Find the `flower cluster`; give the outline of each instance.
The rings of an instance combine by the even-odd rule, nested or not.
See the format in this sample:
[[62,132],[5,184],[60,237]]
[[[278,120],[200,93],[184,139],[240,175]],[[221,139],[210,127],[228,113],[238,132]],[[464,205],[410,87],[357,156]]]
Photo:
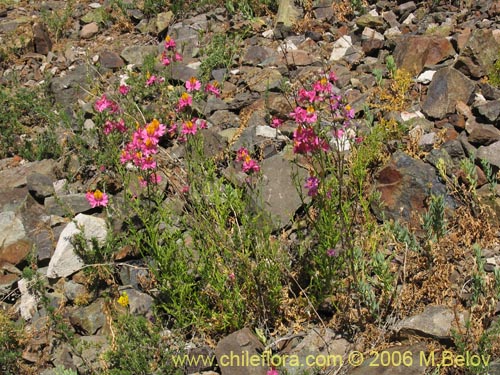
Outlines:
[[243,172],[247,173],[258,172],[260,171],[260,167],[255,160],[251,158],[247,149],[243,147],[237,151],[236,160],[237,162],[241,162],[242,164],[242,168]]
[[107,110],[112,114],[116,113],[120,111],[120,109],[117,103],[107,98],[106,94],[104,94],[94,103],[94,108],[97,112],[101,113]]
[[163,50],[160,60],[163,66],[169,66],[173,60],[175,62],[179,61],[182,61],[182,55],[176,51],[176,43],[174,39],[169,36],[166,36],[164,43],[164,52]]
[[153,119],[152,121],[142,128],[138,127],[132,136],[132,142],[127,143],[121,154],[120,161],[123,164],[130,162],[135,166],[143,170],[152,170],[156,168],[156,162],[152,156],[158,152],[158,145],[160,137],[164,135],[166,131],[166,126],[160,123],[157,119]]

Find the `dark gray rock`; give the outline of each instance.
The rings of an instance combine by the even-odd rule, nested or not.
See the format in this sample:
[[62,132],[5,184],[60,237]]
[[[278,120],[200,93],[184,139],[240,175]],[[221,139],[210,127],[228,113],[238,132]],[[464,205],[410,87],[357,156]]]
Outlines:
[[52,42],[46,27],[44,23],[35,22],[33,25],[34,48],[35,52],[40,54],[47,55],[51,51],[52,47]]
[[48,213],[52,215],[65,216],[69,215],[73,216],[78,213],[89,211],[91,207],[85,196],[85,194],[81,193],[76,194],[60,195],[56,197],[54,196],[47,197],[45,200],[45,207]]
[[120,55],[126,63],[135,65],[140,66],[143,64],[145,58],[150,55],[158,55],[158,49],[156,46],[146,45],[132,45],[123,49]]
[[95,70],[84,64],[76,66],[75,69],[68,71],[66,75],[53,78],[50,84],[50,88],[56,102],[66,108],[70,108],[77,103],[77,99],[83,99],[88,94],[89,86],[89,82],[92,82],[95,75]]
[[455,112],[457,103],[460,101],[467,103],[474,90],[474,83],[468,78],[460,72],[452,68],[444,68],[437,71],[428,89],[427,97],[422,105],[422,109],[425,114],[433,118],[442,119],[448,114]]
[[27,176],[27,185],[28,189],[33,196],[37,201],[42,202],[47,197],[54,194],[53,180],[52,177],[39,173],[35,172]]
[[500,100],[495,100],[493,101],[489,101],[483,104],[477,106],[476,108],[480,115],[482,116],[492,123],[498,125],[498,123],[500,116]]
[[90,335],[94,335],[98,331],[106,324],[106,316],[104,313],[105,305],[105,301],[102,299],[98,299],[88,306],[84,307],[77,307],[72,310],[69,315],[69,319],[72,325],[78,330],[82,331],[86,334]]

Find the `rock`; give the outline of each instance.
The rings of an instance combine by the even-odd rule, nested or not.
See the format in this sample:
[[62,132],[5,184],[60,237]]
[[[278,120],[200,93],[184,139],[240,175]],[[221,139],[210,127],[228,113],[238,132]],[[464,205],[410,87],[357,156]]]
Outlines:
[[493,101],[489,101],[481,105],[478,105],[476,108],[480,115],[487,119],[489,121],[494,124],[498,124],[498,122],[500,118],[500,100],[495,100]]
[[32,249],[32,245],[31,242],[24,240],[20,240],[6,246],[4,245],[0,247],[0,265],[3,262],[7,262],[13,265],[17,265],[21,263],[30,253]]
[[100,63],[104,68],[111,69],[118,69],[124,66],[125,64],[121,57],[117,53],[107,50],[103,50],[99,55],[99,59]]
[[26,279],[22,279],[18,281],[18,287],[21,294],[19,306],[19,310],[22,318],[27,321],[33,318],[34,315],[37,311],[37,305],[38,301],[36,296],[30,292],[29,283]]
[[4,297],[9,294],[12,290],[15,284],[20,280],[20,276],[12,273],[7,273],[3,274],[3,269],[0,273],[0,297],[4,302]]
[[500,43],[495,38],[491,29],[478,29],[474,30],[455,64],[455,68],[464,73],[475,78],[480,78],[488,74],[493,68],[493,63],[497,60],[500,53]]
[[38,202],[43,202],[45,198],[49,196],[54,194],[53,179],[46,175],[39,173],[35,172],[27,176],[27,186],[29,191]]
[[398,68],[406,70],[413,75],[417,75],[421,73],[424,68],[433,66],[453,56],[455,53],[453,46],[448,39],[441,37],[415,36],[406,36],[397,40],[394,52],[394,58]]
[[294,0],[279,0],[278,11],[276,18],[276,24],[282,25],[286,27],[291,28],[295,24],[298,19],[300,14],[299,10],[295,6]]
[[26,237],[26,234],[24,226],[20,218],[12,211],[5,211],[0,213],[0,249],[4,249],[10,245],[14,244]]
[[38,173],[43,174],[49,176],[53,176],[53,172],[56,162],[50,159],[45,160],[25,163],[15,167],[0,171],[0,190],[8,190],[14,188],[21,187],[27,184],[27,176],[33,173]]
[[476,155],[478,159],[483,159],[487,161],[493,166],[498,169],[500,169],[500,141],[498,141],[488,146],[482,146],[477,150],[477,154]]
[[47,55],[52,48],[52,42],[46,27],[44,23],[35,22],[33,25],[34,47],[34,51],[40,54]]
[[152,307],[154,302],[153,298],[149,295],[145,293],[138,291],[134,289],[126,289],[125,291],[129,297],[130,313],[136,315],[148,315],[152,313]]
[[47,212],[52,215],[63,216],[69,215],[73,216],[73,215],[87,211],[91,209],[88,201],[83,193],[78,193],[74,194],[60,195],[56,197],[52,196],[45,198],[45,205]]
[[[403,220],[412,223],[415,219],[416,213],[423,214],[426,210],[426,200],[430,194],[446,196],[447,191],[446,186],[439,181],[434,168],[420,160],[412,158],[403,152],[398,151],[393,154],[391,161],[379,172],[377,177],[375,187],[381,194],[381,202],[384,207],[373,207],[377,216],[381,221],[385,214],[385,219]],[[453,201],[449,198],[445,198],[446,205],[453,207]]]
[[76,346],[75,351],[79,354],[73,356],[73,363],[79,371],[79,373],[87,373],[90,369],[90,373],[94,373],[96,374],[104,372],[102,357],[103,353],[109,350],[109,345],[108,340],[105,336],[95,335],[91,335],[89,336],[84,336],[76,338]]
[[[84,296],[88,293],[87,288],[83,285],[75,282],[71,280],[63,283],[63,291],[65,298],[71,302],[75,301],[78,298]],[[63,280],[65,279],[60,279]]]
[[72,310],[69,315],[69,319],[72,325],[79,330],[83,331],[84,333],[89,335],[93,335],[102,328],[106,323],[106,315],[104,314],[105,306],[105,302],[101,297],[88,306],[84,307],[78,307]]
[[156,30],[157,34],[162,35],[168,27],[173,19],[174,15],[172,11],[168,11],[166,12],[162,12],[157,14],[156,19]]
[[244,64],[253,66],[258,65],[271,58],[271,56],[274,56],[276,52],[271,48],[263,46],[258,45],[254,45],[247,48],[243,59]]
[[425,307],[423,312],[408,318],[404,319],[397,324],[394,330],[401,336],[405,337],[411,335],[415,335],[425,337],[429,337],[438,340],[452,340],[453,336],[452,329],[457,329],[456,324],[460,323],[460,328],[464,328],[465,321],[463,313],[455,312],[447,306],[434,305],[430,305]]
[[[348,375],[423,375],[427,374],[427,367],[422,359],[425,354],[425,345],[420,344],[416,344],[411,346],[405,345],[394,346],[383,350],[377,351],[377,355],[368,357],[362,364],[347,372]],[[433,358],[429,355],[424,358]],[[400,365],[394,365],[394,363],[400,363]],[[404,353],[411,353],[407,355]]]
[[288,223],[302,203],[300,198],[294,185],[292,176],[294,172],[298,172],[298,179],[300,182],[305,181],[307,174],[304,169],[295,170],[292,163],[283,158],[281,155],[275,155],[264,160],[261,165],[261,169],[263,176],[262,196],[264,203],[264,208],[272,215],[274,226],[278,228]]
[[455,112],[457,102],[461,101],[467,103],[474,90],[474,83],[460,72],[453,68],[442,68],[434,75],[433,80],[429,86],[427,96],[422,106],[422,110],[427,116],[439,119],[444,118],[447,114]]
[[75,252],[74,247],[71,241],[76,234],[82,233],[82,230],[88,246],[92,246],[90,240],[95,237],[101,246],[106,239],[107,233],[106,223],[104,219],[82,214],[78,214],[71,223],[65,227],[61,234],[55,250],[54,254],[49,263],[47,274],[48,278],[66,277],[81,269],[84,265],[83,261]]
[[433,77],[436,72],[437,71],[431,70],[426,70],[417,77],[417,82],[420,83],[424,84],[428,84],[432,81]]
[[[310,331],[299,344],[290,350],[285,352],[284,355],[290,355],[297,359],[302,364],[307,364],[307,358],[323,358],[328,359],[331,363],[326,367],[339,367],[343,362],[343,357],[349,346],[349,342],[344,339],[336,339],[336,333],[329,328],[323,329],[318,328]],[[288,375],[311,374],[322,366],[318,363],[318,367],[299,366],[295,366],[289,361],[284,363]]]
[[[248,328],[244,328],[227,336],[218,342],[215,350],[215,354],[221,371],[221,375],[266,375],[268,368],[262,365],[261,353],[264,348],[263,344],[259,340]],[[255,357],[259,359],[256,366],[250,365],[249,363],[243,364],[243,361],[248,361]]]
[[329,61],[337,61],[341,60],[344,56],[346,56],[349,49],[353,46],[351,37],[346,35],[344,35],[333,44],[333,49],[329,59]]
[[80,32],[80,37],[83,39],[89,39],[96,35],[99,31],[99,27],[97,23],[96,22],[92,22],[83,26]]
[[53,78],[50,83],[50,88],[54,96],[56,103],[63,105],[61,106],[71,108],[79,99],[83,99],[87,94],[89,89],[89,83],[92,82],[95,75],[95,70],[84,64],[83,64],[75,67],[75,69],[68,71],[66,75]]
[[208,122],[212,124],[217,127],[224,129],[231,128],[235,128],[238,126],[240,119],[235,113],[228,110],[217,110],[208,118]]
[[261,93],[279,87],[281,83],[282,75],[278,70],[269,68],[262,69],[254,68],[246,74],[244,78],[250,89],[250,90]]
[[151,55],[157,55],[158,51],[157,47],[149,45],[132,45],[123,49],[120,55],[124,59],[126,63],[131,64],[138,66],[142,66],[143,63],[146,56]]
[[468,133],[468,142],[477,147],[482,145],[487,146],[499,140],[500,140],[500,131],[492,125],[487,125],[478,123],[474,121],[470,124],[466,124],[466,129]]
[[365,14],[361,16],[356,18],[355,21],[356,25],[361,28],[367,27],[374,28],[382,28],[384,25],[384,20],[382,17],[378,16],[374,16],[370,14]]

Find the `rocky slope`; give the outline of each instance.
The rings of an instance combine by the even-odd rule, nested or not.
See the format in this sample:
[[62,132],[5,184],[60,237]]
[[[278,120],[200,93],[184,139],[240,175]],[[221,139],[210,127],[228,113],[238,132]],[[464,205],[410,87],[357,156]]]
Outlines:
[[[246,19],[242,13],[230,15],[227,9],[207,6],[176,17],[168,8],[149,14],[132,2],[124,14],[104,2],[77,1],[70,6],[64,1],[20,2],[0,6],[0,35],[3,51],[0,67],[0,81],[5,92],[15,83],[30,88],[45,84],[57,106],[76,123],[77,111],[92,112],[94,83],[116,85],[127,66],[147,65],[147,54],[160,54],[165,36],[170,34],[182,48],[184,59],[172,73],[172,79],[182,81],[201,75],[207,46],[215,34],[228,33],[239,34],[229,66],[208,71],[209,78],[224,82],[221,99],[209,100],[203,112],[208,122],[209,153],[235,151],[244,145],[261,149],[263,156],[261,167],[267,182],[264,193],[267,209],[274,216],[277,230],[286,229],[303,204],[290,178],[291,164],[282,145],[292,138],[293,128],[287,124],[278,131],[268,125],[268,108],[284,119],[293,108],[281,96],[283,80],[304,80],[327,67],[336,73],[338,90],[349,100],[363,129],[369,103],[377,119],[404,124],[407,130],[403,139],[395,139],[385,146],[390,154],[375,173],[372,187],[380,192],[383,205],[372,209],[380,221],[403,221],[416,228],[427,209],[431,193],[445,194],[451,215],[464,215],[460,207],[469,203],[468,196],[455,194],[449,186],[471,186],[463,169],[463,160],[473,160],[477,180],[473,188],[493,214],[477,209],[477,215],[456,230],[455,235],[482,240],[489,245],[482,248],[483,270],[491,276],[500,270],[500,246],[497,239],[500,190],[495,185],[500,164],[500,89],[492,83],[500,54],[500,1],[379,1],[364,5],[365,12],[348,11],[347,3],[322,0],[297,4],[282,0],[277,13]],[[102,349],[86,348],[83,355],[44,329],[49,312],[27,281],[23,269],[29,265],[41,275],[49,306],[59,309],[80,342],[108,345],[106,339],[110,335],[104,299],[105,285],[100,295],[91,296],[85,304],[78,300],[87,294],[82,268],[86,265],[73,251],[69,238],[79,230],[73,219],[82,226],[86,237],[106,238],[105,214],[90,209],[84,193],[95,184],[99,174],[84,169],[74,152],[68,149],[62,158],[29,161],[3,150],[7,157],[0,161],[0,306],[14,320],[24,321],[30,336],[23,349],[22,360],[25,367],[36,366],[35,373],[51,375],[57,365],[84,373],[103,371],[97,355]],[[368,357],[372,348],[411,354],[411,365],[403,369],[405,373],[424,374],[433,366],[420,360],[422,355],[455,347],[453,329],[465,331],[468,309],[455,310],[444,296],[429,300],[429,305],[384,323],[378,337],[369,334],[345,335],[328,326],[328,306],[321,325],[316,319],[302,325],[304,331],[273,338],[277,343],[272,350],[304,359],[308,355],[339,354],[345,358],[341,373],[400,374],[401,366],[351,367],[346,359],[356,348]],[[151,317],[155,295],[140,282],[149,276],[139,256],[124,251],[116,259],[115,288],[127,292],[131,314]],[[250,329],[243,329],[209,345],[195,339],[191,354],[215,355],[219,361],[229,352],[264,350],[264,346]],[[463,278],[471,264],[472,250],[468,247],[469,257],[446,255],[451,289],[457,291],[459,301],[466,301],[469,281]],[[186,366],[185,373],[266,374],[268,366],[228,367]],[[396,67],[408,72],[412,82],[403,93],[385,88],[393,102],[384,99],[381,82],[394,80],[391,55]],[[483,318],[485,329],[493,327],[500,311],[499,301]],[[500,374],[499,347],[491,361],[490,374]],[[176,144],[164,150],[167,155],[182,155],[182,147]],[[66,141],[63,129],[58,130],[58,142],[63,148]],[[465,373],[464,366],[456,365],[449,373]],[[289,374],[298,374],[298,368],[288,365]],[[444,162],[448,180],[439,174]],[[323,373],[336,373],[339,367],[332,367]],[[427,288],[433,288],[423,282],[414,288]],[[89,115],[85,126],[95,126]],[[34,133],[44,124],[32,124]],[[69,184],[66,177],[80,176]],[[401,297],[411,300],[411,293]]]

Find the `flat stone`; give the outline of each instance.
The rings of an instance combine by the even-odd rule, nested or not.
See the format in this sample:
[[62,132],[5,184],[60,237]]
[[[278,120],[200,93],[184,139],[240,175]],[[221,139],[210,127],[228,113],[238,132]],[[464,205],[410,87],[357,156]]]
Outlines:
[[280,86],[282,77],[281,73],[275,69],[260,69],[251,72],[245,79],[250,89],[250,90],[261,93],[278,87]]
[[267,60],[276,53],[272,48],[267,47],[263,46],[255,45],[256,46],[251,46],[247,48],[244,54],[243,62],[248,65],[257,65]]
[[479,159],[484,159],[490,163],[490,164],[498,169],[500,169],[500,141],[498,141],[488,146],[481,146],[477,151],[476,157]]
[[80,32],[80,37],[83,39],[89,39],[96,35],[99,31],[99,27],[97,23],[96,22],[92,22],[83,26]]
[[481,146],[487,146],[500,140],[500,131],[492,125],[488,125],[482,124],[475,122],[470,123],[472,124],[467,124],[466,127],[467,132],[469,133],[467,138],[469,142],[476,147]]
[[72,242],[74,236],[83,232],[85,238],[88,246],[92,246],[91,241],[92,238],[97,239],[98,243],[102,245],[106,239],[107,233],[106,220],[92,216],[82,214],[78,214],[64,229],[61,234],[54,253],[49,263],[47,274],[48,278],[66,277],[83,268],[84,264],[83,260],[76,254]]
[[425,114],[433,118],[440,119],[444,118],[447,114],[454,113],[458,102],[462,102],[467,103],[474,90],[474,83],[468,78],[460,72],[455,69],[450,67],[441,69],[435,74],[431,83],[428,89],[427,97],[422,105],[422,109]]
[[75,194],[60,195],[56,197],[52,196],[45,198],[45,207],[48,213],[52,215],[62,216],[71,215],[84,212],[92,209],[83,193],[77,193]]
[[252,356],[259,356],[265,347],[259,340],[248,328],[244,328],[227,336],[218,342],[215,350],[215,354],[221,371],[221,375],[266,375],[269,368],[262,366],[262,361],[258,361],[258,366],[242,365],[243,358]]
[[20,240],[6,246],[0,246],[0,264],[3,262],[7,262],[13,265],[17,265],[21,263],[30,253],[32,249],[32,245],[30,241],[24,240]]
[[152,297],[147,294],[134,289],[127,289],[125,291],[129,297],[130,313],[136,315],[145,315],[152,313],[152,308],[154,301]]
[[384,26],[384,19],[380,16],[374,16],[369,14],[365,14],[361,16],[360,16],[355,19],[356,25],[361,28],[365,27],[376,28],[380,28]]
[[87,335],[94,335],[99,330],[106,324],[106,316],[104,313],[105,307],[105,303],[103,299],[98,299],[88,306],[74,309],[70,314],[69,318],[72,325],[77,328],[84,331]]
[[6,211],[4,212],[0,212],[0,249],[2,249],[18,242],[26,237],[25,229],[23,223],[16,213],[12,211]]
[[489,74],[500,53],[500,44],[496,39],[491,29],[475,29],[472,33],[469,39],[463,49],[455,65],[457,69],[466,74],[475,78],[480,78]]
[[104,68],[113,69],[117,69],[123,67],[125,64],[120,55],[112,51],[107,50],[103,50],[99,55],[99,59],[100,63]]
[[156,32],[159,34],[163,33],[168,27],[173,19],[174,15],[172,11],[168,11],[166,12],[162,12],[157,14],[156,19]]
[[453,56],[455,53],[452,43],[447,39],[443,37],[415,36],[406,36],[397,40],[394,52],[395,61],[398,67],[407,71],[414,75],[420,74],[425,67],[431,67]]
[[329,59],[331,61],[338,61],[342,59],[346,55],[348,51],[352,46],[352,40],[350,36],[346,35],[344,35],[335,42],[333,44],[333,49]]
[[34,172],[27,176],[27,185],[28,189],[35,199],[42,202],[47,197],[54,194],[53,180],[52,177],[36,172]]
[[43,174],[49,176],[54,176],[53,172],[56,162],[50,159],[40,161],[30,162],[14,167],[0,171],[0,190],[6,190],[19,187],[25,186],[27,183],[27,176],[33,173],[38,173]]
[[424,312],[402,320],[396,325],[395,330],[400,336],[417,335],[417,336],[428,337],[439,340],[451,340],[453,336],[453,329],[456,329],[457,319],[462,329],[465,323],[464,317],[462,313],[456,313],[450,308],[446,306],[434,305],[425,306]]
[[50,88],[54,96],[55,101],[65,107],[71,107],[80,99],[84,99],[88,94],[89,86],[89,82],[92,82],[95,75],[95,70],[84,64],[75,66],[75,69],[68,71],[66,75],[52,78],[50,82]]
[[498,124],[498,120],[500,119],[500,100],[495,100],[493,101],[489,101],[481,105],[478,105],[476,108],[480,115],[482,116],[492,123],[497,124]]
[[426,210],[426,200],[431,194],[444,196],[448,207],[454,207],[454,202],[447,195],[447,187],[438,180],[435,169],[430,165],[418,159],[414,159],[402,152],[396,151],[389,162],[378,174],[376,181],[375,187],[381,194],[381,199],[382,207],[373,206],[374,211],[379,219],[384,219],[402,220],[414,224],[416,213],[423,214]]
[[306,180],[307,172],[301,168],[297,171],[293,164],[279,155],[274,155],[264,160],[261,165],[261,169],[263,176],[263,183],[262,192],[264,203],[264,208],[270,213],[273,218],[274,225],[279,228],[280,226],[288,224],[302,203],[292,178],[293,174],[298,172],[298,178],[301,182]]
[[120,55],[124,59],[127,64],[133,64],[141,67],[143,63],[146,56],[151,55],[158,55],[158,49],[156,46],[144,45],[132,45],[123,49]]

